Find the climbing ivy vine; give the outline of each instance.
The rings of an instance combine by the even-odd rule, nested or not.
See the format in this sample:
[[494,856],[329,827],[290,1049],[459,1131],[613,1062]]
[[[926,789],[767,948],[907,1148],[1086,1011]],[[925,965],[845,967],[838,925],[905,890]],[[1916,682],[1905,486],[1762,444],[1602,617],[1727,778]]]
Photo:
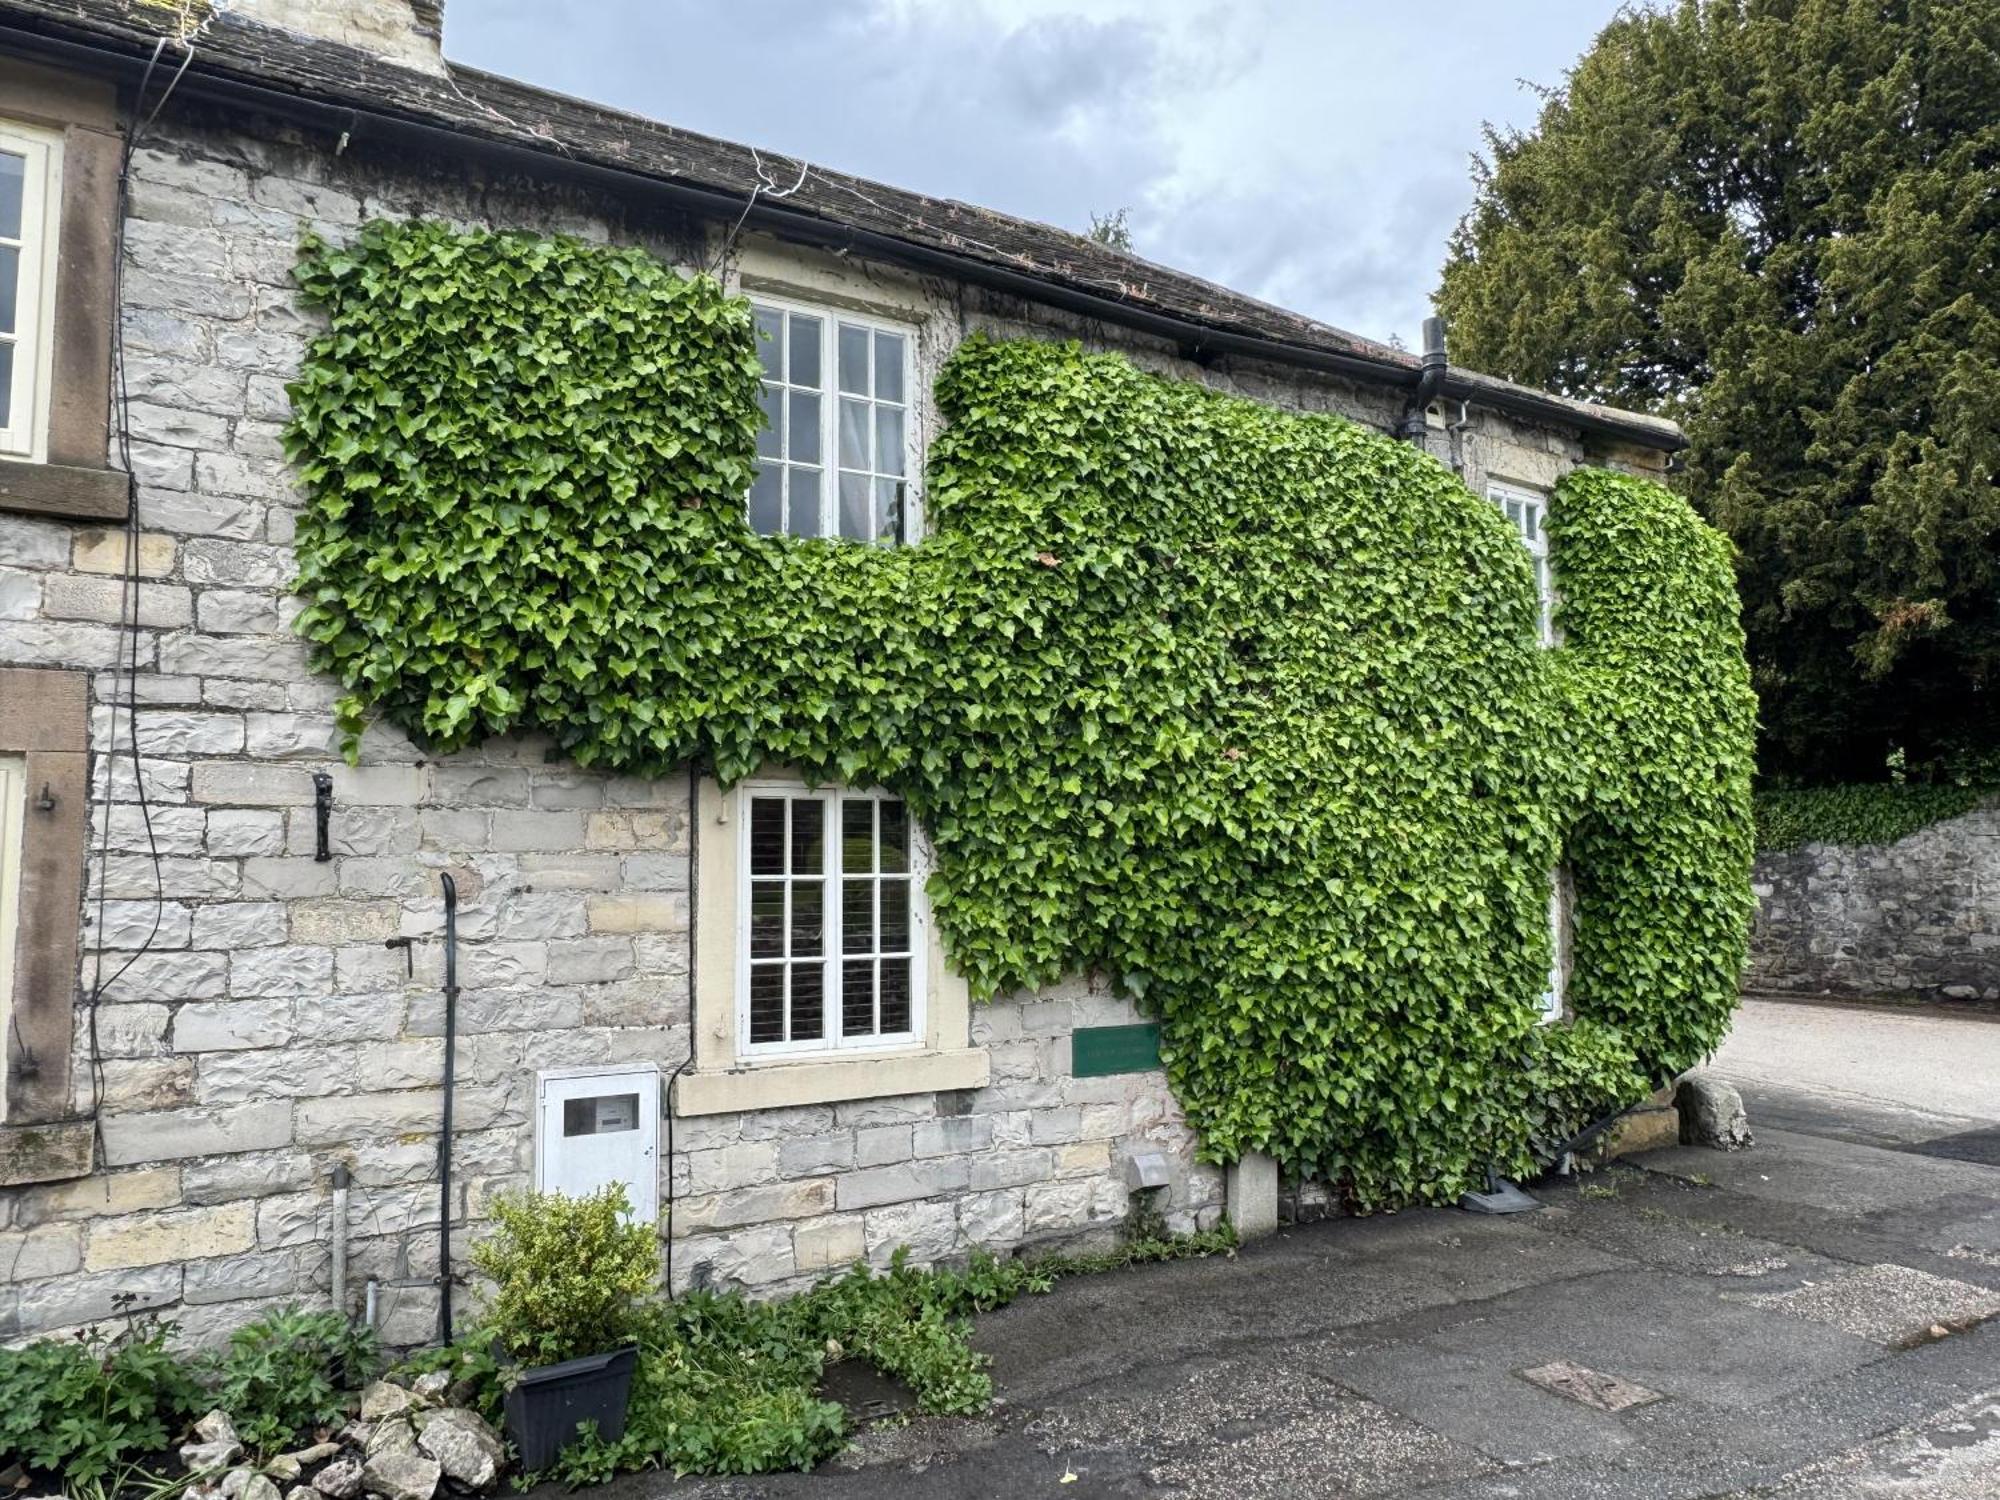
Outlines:
[[[1171,1084],[1212,1158],[1266,1149],[1293,1171],[1337,1180],[1357,1207],[1451,1198],[1491,1164],[1516,1172],[1590,1118],[1692,1062],[1718,1039],[1734,997],[1748,908],[1750,697],[1725,545],[1667,491],[1611,472],[1575,473],[1554,498],[1564,645],[1538,647],[1530,565],[1508,524],[1430,457],[1338,417],[1285,413],[1055,343],[967,341],[935,390],[946,421],[925,470],[930,536],[901,550],[751,534],[741,504],[754,461],[758,356],[746,305],[637,253],[550,239],[376,223],[349,248],[308,245],[300,279],[330,318],[294,388],[289,449],[312,494],[298,531],[300,627],[343,688],[348,731],[379,715],[443,753],[505,731],[543,731],[580,763],[656,776],[697,758],[728,782],[775,761],[815,778],[893,787],[922,817],[938,856],[929,894],[951,958],[982,999],[1097,967],[1159,1015]],[[1576,884],[1572,1025],[1537,1027],[1533,1007],[1549,969],[1548,881],[1563,864]]]

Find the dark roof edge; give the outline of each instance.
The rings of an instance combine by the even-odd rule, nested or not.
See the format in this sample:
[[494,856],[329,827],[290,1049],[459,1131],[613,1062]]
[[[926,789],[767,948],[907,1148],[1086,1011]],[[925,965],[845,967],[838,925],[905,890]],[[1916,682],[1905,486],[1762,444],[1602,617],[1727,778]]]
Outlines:
[[[556,148],[531,146],[453,130],[370,103],[318,98],[269,87],[196,57],[180,81],[181,92],[222,102],[249,104],[265,112],[357,135],[365,120],[370,134],[448,155],[469,156],[531,175],[557,175],[626,191],[635,185],[706,217],[735,220],[795,243],[845,250],[994,290],[1168,340],[1198,355],[1236,355],[1413,391],[1422,373],[1414,361],[1380,360],[1291,340],[1224,329],[921,243],[760,200],[745,215],[742,196],[632,167],[586,160]],[[1540,423],[1568,427],[1670,453],[1686,446],[1685,434],[1670,420],[1570,398],[1451,366],[1440,394]],[[0,46],[136,76],[151,49],[94,31],[62,36],[0,23]]]

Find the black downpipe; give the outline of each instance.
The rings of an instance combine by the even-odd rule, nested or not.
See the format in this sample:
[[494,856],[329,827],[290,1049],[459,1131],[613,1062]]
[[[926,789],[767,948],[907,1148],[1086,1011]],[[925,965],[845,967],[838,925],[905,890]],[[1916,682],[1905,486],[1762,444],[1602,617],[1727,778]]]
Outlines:
[[1396,435],[1402,440],[1422,445],[1427,431],[1427,409],[1443,394],[1448,367],[1443,319],[1429,316],[1423,323],[1424,350],[1416,387],[1408,401]]
[[442,1120],[439,1159],[440,1181],[439,1267],[438,1280],[441,1291],[439,1314],[439,1338],[448,1347],[453,1341],[450,1225],[452,1216],[451,1155],[454,1103],[456,1010],[459,990],[456,965],[456,918],[458,895],[452,874],[440,872],[444,904],[444,971],[443,992],[445,1004]]

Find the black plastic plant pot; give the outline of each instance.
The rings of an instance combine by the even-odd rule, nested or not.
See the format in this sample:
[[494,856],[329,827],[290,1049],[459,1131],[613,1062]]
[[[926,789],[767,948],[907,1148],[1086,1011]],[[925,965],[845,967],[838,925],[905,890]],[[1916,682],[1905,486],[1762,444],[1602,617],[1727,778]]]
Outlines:
[[550,1467],[563,1449],[577,1440],[579,1424],[594,1421],[599,1438],[614,1442],[624,1434],[630,1390],[636,1363],[636,1346],[628,1346],[619,1350],[526,1370],[505,1397],[504,1413],[507,1432],[519,1452],[522,1469],[530,1474]]

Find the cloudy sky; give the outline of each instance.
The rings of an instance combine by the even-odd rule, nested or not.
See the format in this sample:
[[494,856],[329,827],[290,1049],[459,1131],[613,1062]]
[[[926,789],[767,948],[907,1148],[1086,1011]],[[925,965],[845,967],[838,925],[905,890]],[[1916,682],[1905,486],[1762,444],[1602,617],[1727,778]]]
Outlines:
[[1471,195],[1467,164],[1483,122],[1529,124],[1538,102],[1522,81],[1554,84],[1618,7],[1618,0],[1437,0],[1422,6],[1376,0],[563,0],[448,0],[446,50],[454,60],[876,179],[1083,230],[1093,214],[1125,206],[1138,252],[1363,334],[1415,343],[1449,232]]

